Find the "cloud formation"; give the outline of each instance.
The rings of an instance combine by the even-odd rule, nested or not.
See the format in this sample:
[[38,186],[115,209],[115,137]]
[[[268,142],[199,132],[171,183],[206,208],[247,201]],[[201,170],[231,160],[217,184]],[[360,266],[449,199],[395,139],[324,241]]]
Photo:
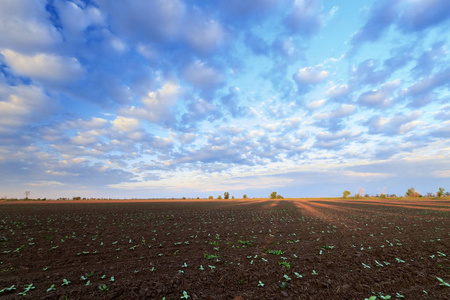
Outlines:
[[144,195],[150,197],[208,196],[213,192],[233,191],[251,196],[266,196],[274,189],[284,196],[335,196],[364,185],[367,193],[376,194],[379,187],[387,186],[392,193],[401,194],[413,185],[422,190],[434,190],[448,182],[450,118],[450,66],[448,29],[450,25],[450,2],[443,0],[387,0],[359,3],[301,0],[198,1],[172,0],[77,1],[71,0],[5,0],[0,2],[0,189],[7,197],[18,197],[31,188],[34,197],[135,197]]

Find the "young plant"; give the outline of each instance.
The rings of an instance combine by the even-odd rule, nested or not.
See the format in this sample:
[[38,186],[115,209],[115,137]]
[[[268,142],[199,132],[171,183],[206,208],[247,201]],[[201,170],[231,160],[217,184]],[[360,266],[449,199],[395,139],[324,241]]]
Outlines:
[[13,290],[17,290],[16,289],[15,285],[12,285],[12,286],[8,288],[4,288],[0,290],[0,294],[13,291]]
[[30,284],[26,285],[25,286],[25,290],[23,292],[19,293],[18,294],[18,295],[22,295],[24,296],[30,291],[36,288],[34,286],[31,282]]
[[285,261],[280,261],[282,262],[278,262],[278,266],[279,265],[283,267],[287,269],[285,270],[289,270],[291,267],[290,263]]
[[179,297],[182,299],[186,299],[190,298],[190,297],[186,291],[183,291],[183,296]]
[[447,287],[450,287],[450,284],[446,282],[442,279],[438,277],[435,278],[438,279],[440,281],[440,285]]
[[71,282],[64,278],[63,281],[64,282],[60,285],[64,286],[65,285],[69,285]]
[[55,284],[53,284],[50,286],[51,287],[47,289],[46,292],[48,292],[56,290],[55,288]]
[[258,283],[258,287],[264,287],[264,283],[263,285],[262,281],[259,281]]
[[102,284],[104,285],[99,285],[99,290],[105,292],[109,292],[110,291],[106,285],[107,284]]

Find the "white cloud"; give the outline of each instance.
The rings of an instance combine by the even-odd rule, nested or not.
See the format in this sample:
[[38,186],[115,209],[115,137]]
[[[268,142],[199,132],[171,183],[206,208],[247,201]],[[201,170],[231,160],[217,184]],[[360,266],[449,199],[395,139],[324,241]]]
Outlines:
[[313,117],[317,119],[329,119],[340,118],[348,116],[352,114],[356,111],[356,107],[354,105],[344,104],[338,108],[330,112],[326,113],[322,113],[314,114]]
[[0,6],[0,48],[7,48],[25,52],[28,51],[44,50],[55,45],[61,38],[58,32],[48,19],[48,13],[45,8],[46,1],[40,0],[33,1],[25,0],[2,0]]
[[13,87],[0,84],[0,111],[0,133],[13,133],[16,129],[36,121],[40,120],[52,112],[52,107],[55,108],[55,105],[51,105],[51,101],[42,89],[38,87],[30,85],[30,86],[21,85]]
[[317,32],[322,26],[324,21],[324,17],[321,12],[322,12],[322,7],[319,1],[315,0],[295,0],[291,9],[291,12],[286,19],[286,23],[289,28],[294,32],[298,32],[306,36],[309,36]]
[[60,0],[55,2],[55,6],[57,9],[63,28],[70,33],[69,38],[72,34],[78,36],[82,34],[84,30],[88,27],[92,25],[98,24],[102,24],[105,22],[105,18],[101,11],[98,8],[90,6],[85,8],[81,7],[81,6],[69,1],[62,1]]
[[323,106],[326,102],[325,98],[320,100],[314,101],[307,104],[306,107],[310,110],[314,110],[319,108]]
[[205,21],[201,18],[199,19],[194,16],[190,22],[188,22],[185,35],[189,43],[196,49],[202,53],[208,53],[217,48],[223,41],[226,35],[225,31],[219,22],[215,20],[207,20]]
[[327,96],[331,98],[336,98],[341,97],[347,95],[350,91],[349,86],[345,84],[343,85],[336,85],[330,88],[326,93]]
[[120,116],[119,116],[114,120],[112,121],[113,127],[112,128],[119,131],[128,132],[132,132],[138,130],[140,127],[139,121],[136,119],[132,118],[128,118]]
[[324,70],[322,66],[318,65],[318,66],[309,67],[305,67],[298,70],[296,74],[294,75],[294,79],[297,83],[310,84],[316,84],[320,83],[324,81],[328,78],[329,74],[329,72]]
[[112,28],[120,33],[133,38],[137,41],[159,41],[166,40],[177,37],[180,31],[180,26],[184,17],[186,8],[182,0],[156,0],[154,1],[140,0],[118,1],[100,0],[97,3],[101,9],[107,12],[110,16],[112,20]]
[[166,82],[159,90],[150,92],[146,96],[141,99],[142,106],[138,107],[132,107],[119,110],[120,113],[128,116],[132,116],[141,119],[147,120],[154,123],[163,122],[172,122],[174,119],[173,109],[175,108],[178,99],[181,94],[180,87],[176,83],[170,82]]
[[421,116],[422,113],[418,111],[407,114],[394,116],[390,118],[387,118],[379,116],[373,117],[366,123],[369,127],[369,133],[375,134],[394,135],[402,135],[414,129],[420,122],[416,120]]
[[211,89],[217,86],[222,83],[223,79],[223,75],[218,71],[212,67],[209,66],[204,62],[197,60],[186,67],[183,72],[183,76],[186,80],[188,82],[192,85],[197,88],[206,89]]
[[34,55],[27,55],[8,49],[0,51],[0,52],[5,58],[6,64],[10,66],[14,72],[18,74],[18,75],[30,77],[33,79],[59,83],[73,81],[79,78],[83,72],[83,68],[76,58],[63,57],[52,54],[41,53]]
[[360,104],[371,107],[377,106],[380,107],[386,107],[391,105],[393,101],[391,95],[394,90],[401,85],[402,81],[399,79],[392,81],[385,84],[378,89],[366,92],[361,94],[358,100]]

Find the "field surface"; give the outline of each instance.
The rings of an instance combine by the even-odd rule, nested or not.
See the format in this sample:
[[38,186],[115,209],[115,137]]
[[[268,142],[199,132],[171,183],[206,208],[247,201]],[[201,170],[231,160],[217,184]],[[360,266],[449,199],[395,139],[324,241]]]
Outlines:
[[337,199],[281,200],[253,199],[209,201],[205,200],[163,201],[54,201],[18,203],[0,203],[0,299],[164,299],[283,299],[363,299],[375,296],[379,299],[423,299],[450,299],[450,199],[441,200],[425,199],[361,199],[341,200]]

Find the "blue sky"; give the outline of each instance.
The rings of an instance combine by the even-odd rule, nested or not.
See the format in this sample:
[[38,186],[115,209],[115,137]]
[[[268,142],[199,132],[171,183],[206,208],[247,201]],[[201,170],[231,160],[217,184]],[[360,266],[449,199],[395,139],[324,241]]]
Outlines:
[[412,186],[422,193],[436,192],[440,186],[450,190],[450,57],[449,52],[450,0],[319,1],[309,0],[258,0],[200,1],[166,0],[89,1],[2,0],[0,8],[0,196],[23,197],[25,191],[31,191],[30,197],[94,197],[129,198],[218,196],[226,191],[235,196],[264,197],[275,191],[286,197],[341,196],[344,189],[356,193],[361,187],[369,194],[384,193],[402,195]]

